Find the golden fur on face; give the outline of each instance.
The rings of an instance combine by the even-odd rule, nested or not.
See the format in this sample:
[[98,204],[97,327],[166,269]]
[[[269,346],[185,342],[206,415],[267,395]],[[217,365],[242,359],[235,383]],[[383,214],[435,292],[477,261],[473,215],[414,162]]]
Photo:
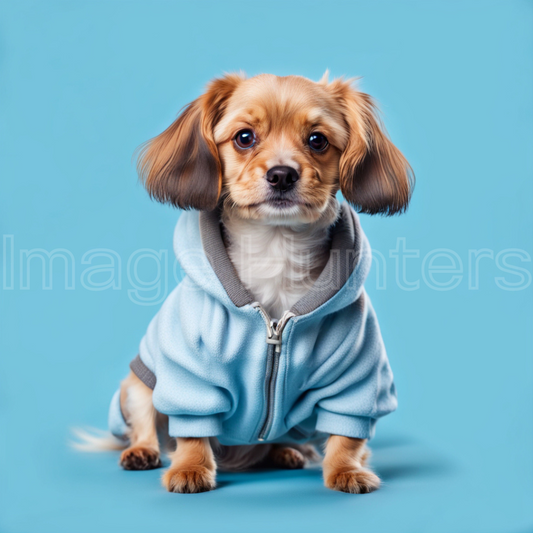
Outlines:
[[[270,75],[262,75],[241,82],[229,99],[223,116],[215,128],[214,137],[222,161],[223,173],[223,192],[226,202],[244,218],[313,222],[317,220],[339,188],[339,161],[348,141],[348,132],[337,102],[322,85],[294,76],[282,78]],[[294,189],[284,194],[291,196],[292,206],[283,208],[273,206],[269,203],[273,190],[265,177],[268,170],[276,166],[287,166],[295,169],[300,177]],[[238,147],[234,140],[240,130],[253,130],[256,140],[255,146],[244,150]],[[323,153],[314,152],[308,145],[309,136],[315,132],[320,132],[327,138],[329,144]]]
[[[243,218],[262,220],[271,224],[315,222],[322,216],[339,188],[347,200],[361,212],[388,214],[402,212],[409,202],[412,184],[411,168],[401,153],[392,143],[381,125],[371,98],[351,86],[350,82],[339,79],[329,83],[326,78],[316,82],[297,76],[280,77],[266,74],[247,79],[238,75],[229,75],[212,81],[203,95],[189,105],[168,129],[145,145],[139,159],[139,172],[150,194],[157,199],[184,208],[213,209],[221,203]],[[292,167],[299,178],[290,191],[275,191],[266,178],[267,172],[275,166]],[[327,148],[319,153],[310,149],[309,136],[318,132],[327,138]],[[244,149],[236,144],[236,136],[244,130],[254,133],[255,145]]]

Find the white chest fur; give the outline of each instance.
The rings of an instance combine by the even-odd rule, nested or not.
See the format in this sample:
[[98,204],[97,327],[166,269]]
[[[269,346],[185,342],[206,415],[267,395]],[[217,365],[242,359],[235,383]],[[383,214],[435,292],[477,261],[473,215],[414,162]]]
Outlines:
[[323,269],[329,258],[329,227],[317,227],[317,225],[285,226],[268,225],[255,221],[224,217],[224,225],[229,256],[243,284],[258,302],[262,304],[273,318],[280,318],[282,314],[307,293]]

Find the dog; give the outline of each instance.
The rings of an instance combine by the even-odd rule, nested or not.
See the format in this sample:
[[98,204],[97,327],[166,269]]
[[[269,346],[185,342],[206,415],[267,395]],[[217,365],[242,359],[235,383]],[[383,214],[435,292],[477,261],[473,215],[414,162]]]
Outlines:
[[[175,251],[186,275],[151,323],[128,375],[112,400],[109,425],[115,440],[103,442],[86,435],[86,448],[123,448],[119,464],[128,471],[161,467],[158,430],[163,430],[175,445],[161,482],[172,493],[195,493],[215,489],[217,468],[237,471],[267,462],[289,469],[301,468],[318,457],[313,443],[327,439],[323,461],[324,482],[327,488],[350,493],[366,493],[378,489],[381,480],[369,467],[367,441],[373,434],[376,419],[396,409],[396,392],[374,311],[362,285],[371,263],[369,246],[353,207],[359,213],[391,215],[407,210],[415,179],[409,163],[387,136],[372,98],[344,78],[328,81],[327,72],[319,82],[293,76],[227,74],[210,82],[204,94],[184,108],[174,124],[140,148],[138,172],[152,199],[184,209],[175,231]],[[346,202],[336,200],[339,189]]]

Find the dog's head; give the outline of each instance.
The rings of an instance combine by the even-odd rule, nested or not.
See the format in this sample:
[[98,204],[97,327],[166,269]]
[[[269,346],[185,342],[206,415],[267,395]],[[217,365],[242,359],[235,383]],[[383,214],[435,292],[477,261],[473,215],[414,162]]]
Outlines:
[[412,171],[406,159],[390,140],[381,124],[372,98],[353,87],[349,81],[338,79],[328,83],[326,76],[318,83],[299,76],[278,77],[273,75],[261,75],[247,79],[238,75],[228,75],[210,82],[205,93],[186,107],[171,127],[142,147],[139,159],[139,172],[150,194],[156,199],[185,209],[212,210],[221,202],[243,218],[262,220],[271,224],[291,224],[317,221],[325,211],[339,188],[346,199],[360,212],[391,215],[405,210],[410,199],[412,184]]

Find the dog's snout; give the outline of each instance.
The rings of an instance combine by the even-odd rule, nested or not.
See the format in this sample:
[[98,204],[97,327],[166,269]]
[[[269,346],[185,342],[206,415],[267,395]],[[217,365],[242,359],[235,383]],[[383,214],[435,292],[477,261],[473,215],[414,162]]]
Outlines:
[[275,189],[279,191],[286,191],[294,187],[299,178],[299,174],[294,168],[287,166],[276,166],[267,171],[266,178],[270,185]]

